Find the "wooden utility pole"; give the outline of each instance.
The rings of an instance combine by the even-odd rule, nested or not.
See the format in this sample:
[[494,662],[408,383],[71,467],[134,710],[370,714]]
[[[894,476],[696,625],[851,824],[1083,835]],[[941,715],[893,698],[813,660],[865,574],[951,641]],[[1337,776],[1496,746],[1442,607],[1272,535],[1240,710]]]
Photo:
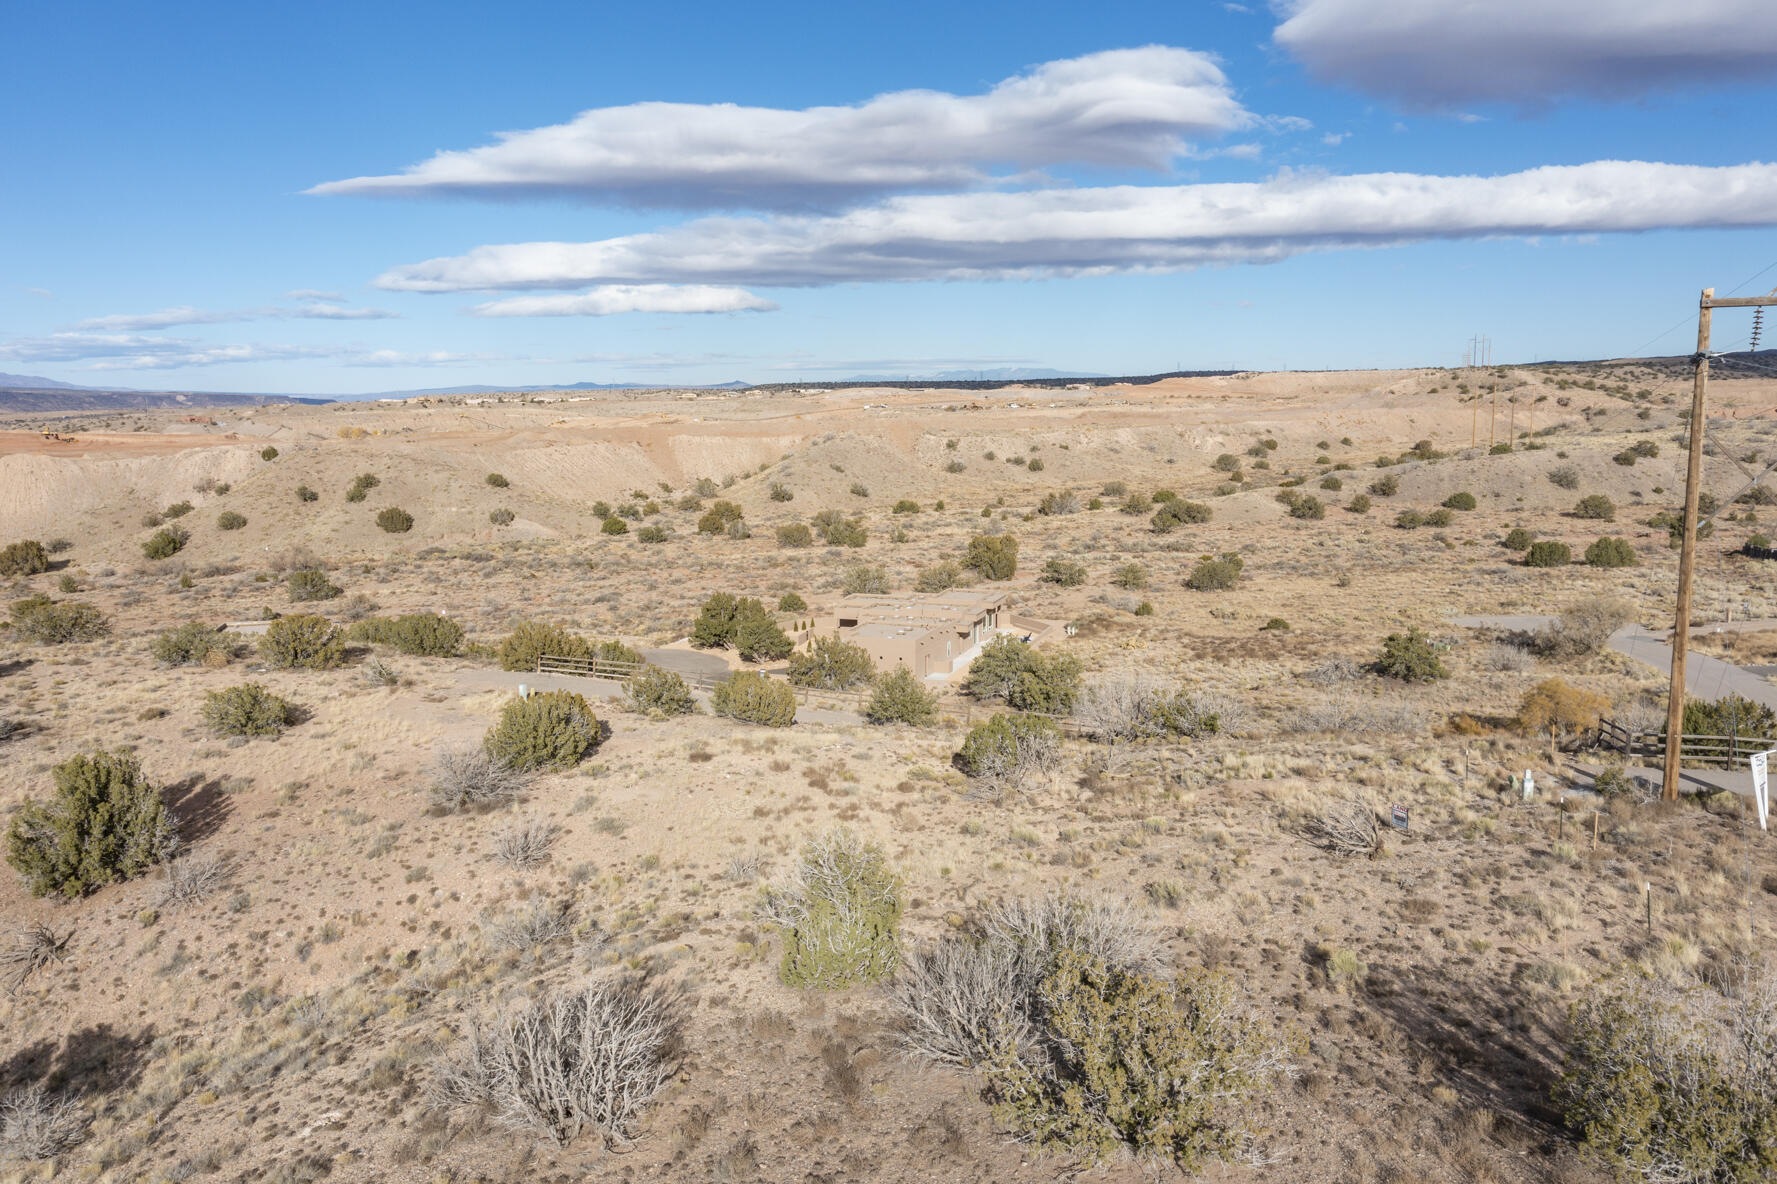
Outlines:
[[1700,297],[1695,376],[1689,426],[1689,444],[1675,624],[1672,640],[1672,663],[1669,695],[1662,800],[1674,801],[1678,799],[1689,626],[1691,612],[1702,455],[1706,426],[1705,394],[1708,375],[1712,309],[1730,307],[1757,307],[1777,305],[1777,296],[1715,299],[1713,288],[1705,288]]

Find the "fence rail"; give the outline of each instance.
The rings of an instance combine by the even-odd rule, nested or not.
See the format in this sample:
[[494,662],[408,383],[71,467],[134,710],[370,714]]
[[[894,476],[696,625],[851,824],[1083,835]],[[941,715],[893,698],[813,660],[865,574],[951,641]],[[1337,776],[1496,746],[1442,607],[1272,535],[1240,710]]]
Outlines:
[[[1681,734],[1680,752],[1683,759],[1706,763],[1717,763],[1734,766],[1751,755],[1777,747],[1777,739],[1751,736],[1720,736],[1701,734]],[[1666,734],[1662,731],[1630,729],[1609,719],[1602,719],[1596,731],[1594,746],[1608,748],[1631,757],[1642,756],[1664,758],[1666,753]]]

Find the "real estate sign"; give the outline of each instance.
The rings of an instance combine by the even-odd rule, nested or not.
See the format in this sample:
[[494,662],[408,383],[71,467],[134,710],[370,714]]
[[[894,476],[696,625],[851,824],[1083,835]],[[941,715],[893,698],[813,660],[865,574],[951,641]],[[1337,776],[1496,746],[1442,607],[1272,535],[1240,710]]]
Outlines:
[[1768,830],[1769,804],[1769,759],[1777,749],[1757,753],[1750,757],[1754,795],[1759,823],[1761,830]]

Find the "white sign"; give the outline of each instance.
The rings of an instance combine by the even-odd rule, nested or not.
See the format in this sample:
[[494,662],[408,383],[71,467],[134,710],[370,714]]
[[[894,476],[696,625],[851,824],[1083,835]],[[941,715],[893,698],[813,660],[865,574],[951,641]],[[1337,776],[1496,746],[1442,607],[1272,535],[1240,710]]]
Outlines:
[[1761,830],[1768,830],[1769,804],[1769,787],[1768,764],[1769,759],[1777,750],[1770,750],[1750,756],[1754,796]]
[[1535,784],[1532,771],[1527,769],[1524,774],[1522,782],[1522,794],[1523,800],[1529,801],[1533,798],[1535,791]]

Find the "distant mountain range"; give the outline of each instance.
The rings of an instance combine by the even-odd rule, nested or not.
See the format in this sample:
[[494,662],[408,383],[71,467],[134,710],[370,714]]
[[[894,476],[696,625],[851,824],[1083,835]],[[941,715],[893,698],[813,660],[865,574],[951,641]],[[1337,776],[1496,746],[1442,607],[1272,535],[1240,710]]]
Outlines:
[[754,385],[745,381],[735,380],[723,383],[711,384],[666,384],[582,382],[570,384],[544,385],[488,385],[484,384],[378,392],[366,395],[348,397],[355,399],[477,395],[503,393],[525,393],[672,388],[677,389],[745,389]]
[[953,382],[958,381],[996,381],[1007,382],[1043,379],[1086,378],[1104,378],[1109,376],[1092,372],[1023,367],[1003,367],[977,370],[958,369],[924,374],[883,374],[857,375],[840,381],[848,382],[921,381]]
[[96,388],[83,387],[51,379],[35,376],[18,375],[0,372],[0,388],[23,389],[91,390]]

